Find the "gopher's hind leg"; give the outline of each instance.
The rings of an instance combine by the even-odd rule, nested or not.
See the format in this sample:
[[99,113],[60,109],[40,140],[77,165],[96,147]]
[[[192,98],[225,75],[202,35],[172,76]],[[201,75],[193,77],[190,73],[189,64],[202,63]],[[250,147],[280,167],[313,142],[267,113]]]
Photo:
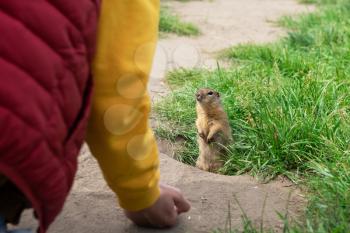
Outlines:
[[210,149],[208,144],[205,142],[206,138],[204,138],[198,135],[197,141],[199,146],[199,156],[196,162],[196,167],[200,169],[205,171],[209,171],[210,167],[210,164],[208,158],[208,153],[210,153]]

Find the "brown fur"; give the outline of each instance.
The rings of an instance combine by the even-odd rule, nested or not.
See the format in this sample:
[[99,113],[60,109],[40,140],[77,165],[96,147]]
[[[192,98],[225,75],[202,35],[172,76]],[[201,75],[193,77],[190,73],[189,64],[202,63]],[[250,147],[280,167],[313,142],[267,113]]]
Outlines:
[[196,125],[198,133],[197,141],[199,145],[199,151],[200,153],[196,165],[199,168],[206,171],[217,171],[223,164],[222,159],[226,147],[232,139],[231,133],[231,129],[229,124],[227,115],[222,107],[219,93],[210,89],[199,89],[196,95],[197,104],[196,105],[197,116]]

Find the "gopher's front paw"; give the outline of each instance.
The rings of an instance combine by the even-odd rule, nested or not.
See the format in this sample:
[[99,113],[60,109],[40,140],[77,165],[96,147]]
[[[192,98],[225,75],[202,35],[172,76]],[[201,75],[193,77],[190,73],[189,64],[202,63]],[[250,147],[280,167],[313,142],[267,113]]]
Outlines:
[[204,133],[202,132],[198,132],[198,136],[203,139],[206,140],[205,137]]
[[213,134],[215,135],[209,135],[206,140],[207,143],[209,144],[216,141],[217,136],[216,135],[218,134]]
[[207,143],[209,144],[215,141],[214,138],[215,137],[210,137],[209,139],[209,136],[206,140]]
[[215,142],[221,142],[223,137],[221,136],[223,136],[222,132],[217,132],[213,134],[209,134],[206,140],[208,144]]

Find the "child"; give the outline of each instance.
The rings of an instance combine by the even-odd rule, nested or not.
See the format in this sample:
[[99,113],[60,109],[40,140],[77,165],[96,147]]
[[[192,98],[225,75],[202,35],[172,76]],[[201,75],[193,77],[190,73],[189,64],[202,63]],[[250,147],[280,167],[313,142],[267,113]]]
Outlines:
[[[159,11],[159,0],[103,0],[100,5],[99,0],[58,0],[44,1],[0,0],[0,80],[0,129],[2,133],[0,141],[0,173],[24,195],[25,202],[29,202],[40,222],[40,233],[44,233],[60,211],[71,187],[77,165],[77,157],[87,128],[87,140],[92,152],[97,159],[109,186],[117,195],[121,206],[132,221],[141,226],[165,227],[174,225],[178,215],[189,210],[190,206],[179,191],[171,186],[159,185],[159,163],[156,142],[148,123],[150,104],[146,89],[157,38]],[[92,85],[94,85],[94,93],[91,101]],[[7,216],[1,216],[8,222]]]

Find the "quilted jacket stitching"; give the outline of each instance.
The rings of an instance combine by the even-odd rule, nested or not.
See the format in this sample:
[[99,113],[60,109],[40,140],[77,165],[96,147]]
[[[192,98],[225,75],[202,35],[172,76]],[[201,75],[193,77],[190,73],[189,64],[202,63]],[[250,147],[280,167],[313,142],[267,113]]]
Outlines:
[[15,68],[23,73],[31,79],[28,80],[33,80],[35,84],[41,88],[41,89],[45,91],[48,96],[53,100],[54,100],[51,94],[50,95],[51,90],[38,80],[34,78],[32,74],[19,64],[18,64],[14,61],[11,59],[4,56],[4,54],[0,54],[0,59],[7,63],[8,64],[14,66]]
[[[25,125],[25,127],[29,126],[29,129],[39,134],[40,135],[42,134],[35,129],[29,125],[28,124],[27,122],[23,121],[24,120],[15,113],[7,108],[0,105],[0,109],[1,109],[5,110],[8,114],[15,117],[18,121],[24,125]],[[38,143],[38,144],[42,142],[44,138],[42,137],[40,137],[40,139]],[[24,161],[27,158],[23,158]],[[36,148],[35,146],[32,148]],[[19,163],[21,163],[20,161]]]
[[[16,112],[3,104],[1,105],[0,103],[0,107],[8,111],[13,114],[19,119],[22,121],[28,126],[36,131],[40,131],[33,127],[31,123],[29,123],[21,116]],[[8,64],[13,66],[18,70],[24,73],[26,76],[31,77],[33,77],[27,71],[18,65],[3,57],[1,58],[0,56],[0,60],[1,59]],[[47,125],[44,127],[50,127],[50,123],[52,118],[55,106],[53,105],[48,114],[46,119]],[[47,135],[44,135],[40,132],[43,137],[47,143],[49,147],[51,152],[56,155],[57,155],[57,152],[56,151],[49,142],[46,136]],[[52,98],[49,92],[46,88],[42,86],[40,82],[37,82],[37,80],[32,78],[28,79],[31,80],[35,81],[35,84],[42,88],[48,95]],[[65,124],[66,130],[68,129],[66,122]],[[61,110],[60,112],[59,110],[60,114],[62,114]]]
[[[11,60],[12,59],[7,58],[0,54],[0,59],[1,59],[9,65],[11,65],[15,67],[18,71],[20,71],[24,74],[30,78],[27,80],[31,80],[35,83],[33,84],[38,86],[43,90],[44,90],[48,97],[52,99],[54,102],[54,100],[51,94],[50,95],[50,90],[49,90],[41,83],[36,79],[31,77],[34,77],[26,70],[18,64]],[[52,105],[50,110],[48,114],[45,114],[48,120],[49,119],[54,109],[54,105]],[[29,126],[29,123],[28,124]],[[67,125],[66,126],[67,128]]]
[[[52,7],[55,10],[65,19],[74,27],[74,29],[78,31],[79,37],[80,35],[79,41],[82,41],[85,46],[86,44],[86,40],[83,35],[82,31],[81,31],[76,23],[72,20],[56,5],[51,1],[52,2],[48,2],[48,5]],[[77,79],[75,78],[74,77],[74,81],[78,90],[79,90],[80,97],[82,98],[83,94],[80,89],[79,86],[80,86]],[[73,76],[76,76],[74,71],[70,67],[65,64],[65,68],[66,66],[72,72]],[[84,45],[85,49],[86,54],[87,53],[87,49]],[[88,64],[87,62],[86,64]],[[64,62],[64,59],[63,60]]]
[[[60,60],[64,66],[65,67],[69,70],[70,70],[76,87],[79,92],[81,98],[82,98],[82,94],[79,88],[78,80],[75,78],[76,76],[73,70],[71,70],[69,66],[66,65],[63,58],[60,53],[57,52],[54,47],[50,46],[50,45],[47,41],[43,39],[37,34],[33,31],[31,29],[28,25],[25,25],[22,21],[11,15],[4,12],[8,17],[10,17],[23,25],[25,29],[26,29],[43,43],[60,58]],[[49,94],[53,99],[59,108],[60,112],[63,117],[66,128],[67,130],[70,127],[67,121],[66,116],[63,115],[64,112],[60,105],[58,104],[58,100],[55,99]],[[33,75],[31,75],[29,71],[27,71],[22,67],[21,67],[13,61],[11,61],[16,67],[20,67],[22,71],[24,71],[29,77],[33,77]],[[45,91],[49,93],[52,90],[47,90],[48,88],[43,85],[38,79],[33,78]],[[58,83],[56,87],[52,87],[61,90],[61,79],[58,79]],[[5,58],[9,61],[11,59]]]
[[52,2],[50,2],[49,5],[53,7],[56,11],[60,13],[60,15],[66,19],[79,33],[81,37],[80,39],[85,43],[82,44],[86,45],[87,43],[86,38],[85,38],[83,33],[79,26],[64,13],[57,5]]
[[[48,47],[53,53],[59,57],[59,59],[66,68],[71,71],[71,72],[74,77],[76,76],[74,71],[66,64],[65,59],[57,50],[57,49],[49,44],[49,41],[46,40],[39,35],[34,31],[32,29],[29,25],[26,24],[21,20],[12,15],[11,15],[7,12],[2,11],[3,13],[17,22],[24,26],[24,28],[34,36],[42,43]],[[76,87],[80,87],[76,78],[75,77],[74,80]],[[80,97],[82,97],[82,94],[79,88],[77,88],[79,91]],[[60,79],[59,81],[61,81]]]
[[[86,54],[88,54],[88,49],[87,51],[86,45],[88,44],[84,35],[82,31],[78,25],[73,21],[75,20],[70,19],[69,16],[64,13],[57,5],[52,2],[51,2],[48,4],[56,10],[56,11],[60,13],[60,15],[66,19],[79,33],[80,37],[80,41],[84,41],[83,42],[85,49]],[[88,64],[90,63],[87,56],[86,57],[86,64]],[[77,80],[75,80],[77,86],[79,87],[79,84],[78,85]],[[84,94],[80,91],[81,98],[83,95]],[[79,88],[77,89],[81,90]],[[74,72],[73,73],[74,75]]]
[[2,105],[0,105],[0,108],[4,109],[6,111],[22,122],[24,124],[32,130],[39,133],[41,135],[42,135],[42,139],[47,143],[49,149],[52,154],[57,155],[57,153],[56,151],[48,141],[48,139],[45,135],[40,132],[40,130],[36,129],[35,126],[34,126],[26,121],[26,120],[17,113],[12,110],[6,106]]

